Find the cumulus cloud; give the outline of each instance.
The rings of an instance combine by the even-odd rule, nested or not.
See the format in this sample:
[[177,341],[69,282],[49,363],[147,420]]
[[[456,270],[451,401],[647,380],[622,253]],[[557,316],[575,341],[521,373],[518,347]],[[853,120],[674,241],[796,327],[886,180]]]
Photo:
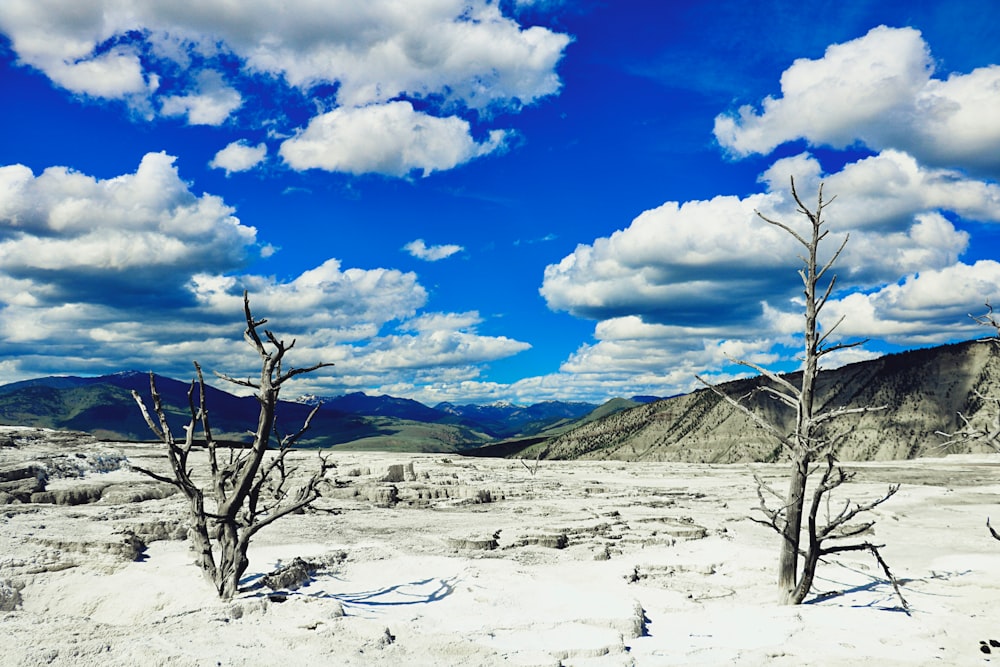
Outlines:
[[734,332],[731,328],[707,322],[702,326],[665,325],[646,322],[637,316],[630,315],[601,321],[595,327],[594,337],[597,342],[582,344],[560,367],[561,375],[588,379],[591,392],[596,392],[602,382],[618,382],[624,391],[662,395],[694,390],[698,385],[694,374],[714,374],[717,379],[729,379],[732,375],[720,376],[717,370],[732,365],[731,359],[740,358],[764,365],[772,364],[781,358],[772,350],[777,343],[790,341],[790,337],[774,337],[758,329],[752,331]]
[[971,265],[959,262],[939,269],[933,269],[908,275],[898,282],[891,283],[871,292],[861,292],[850,294],[829,303],[830,318],[845,317],[841,327],[845,335],[872,336],[903,345],[919,345],[940,344],[962,335],[973,336],[982,331],[967,315],[984,312],[986,302],[1000,293],[1000,263],[992,260],[980,260]]
[[116,98],[142,93],[155,86],[155,78],[146,76],[137,51],[133,46],[123,43],[99,53],[95,48],[110,38],[116,30],[105,23],[101,5],[91,2],[79,2],[72,12],[62,11],[54,3],[25,0],[12,0],[0,6],[0,29],[11,38],[12,45],[22,62],[42,70],[55,83],[75,93],[84,93],[95,97]]
[[759,178],[771,192],[780,193],[787,199],[790,195],[788,175],[794,175],[801,192],[814,192],[823,180],[827,193],[839,196],[833,212],[840,228],[850,229],[898,227],[909,225],[915,211],[943,209],[949,210],[964,218],[981,221],[1000,221],[1000,187],[995,183],[970,178],[959,171],[930,167],[921,164],[911,155],[895,150],[886,150],[874,156],[846,165],[840,172],[824,175],[818,161],[808,153],[778,160]]
[[[706,363],[727,364],[728,356],[739,356],[766,364],[778,358],[771,350],[774,340],[725,341],[703,339],[700,329],[647,324],[634,316],[600,322],[594,331],[598,342],[583,344],[562,364],[557,372],[523,378],[509,384],[483,380],[475,367],[454,367],[449,374],[440,373],[428,382],[414,382],[412,376],[404,376],[392,383],[382,385],[387,393],[410,396],[431,405],[444,401],[481,402],[508,400],[523,404],[552,400],[602,402],[610,398],[643,395],[667,396],[699,388],[693,374],[700,373],[722,381],[745,375],[745,370],[732,369],[728,372],[706,372]],[[721,336],[726,333],[721,327],[717,333]]]
[[[501,14],[497,3],[458,0],[422,0],[407,3],[405,8],[387,0],[361,3],[343,0],[318,6],[301,2],[284,3],[277,13],[247,11],[246,15],[260,17],[224,26],[235,48],[246,54],[251,68],[285,76],[293,85],[305,88],[321,83],[340,82],[337,101],[349,107],[387,101],[404,94],[422,97],[437,94],[477,109],[496,103],[529,103],[558,91],[561,83],[553,70],[570,38],[539,27],[523,28]],[[212,2],[214,12],[221,10],[221,2]],[[175,4],[170,14],[179,15]]]
[[209,163],[209,167],[225,169],[227,175],[252,169],[264,161],[267,153],[267,146],[263,142],[252,147],[245,139],[231,143],[216,153]]
[[[723,196],[704,201],[670,202],[641,214],[626,228],[577,248],[558,263],[547,266],[540,291],[550,308],[596,320],[595,342],[582,345],[548,381],[571,378],[596,390],[603,383],[658,393],[694,389],[693,374],[721,368],[715,379],[725,379],[742,371],[729,365],[728,358],[742,358],[766,365],[778,362],[791,371],[802,325],[801,285],[795,273],[802,248],[786,233],[759,220],[754,210],[805,231],[790,191],[789,173],[796,174],[796,189],[809,205],[814,205],[816,189],[823,180],[826,199],[837,198],[824,212],[832,235],[825,243],[826,258],[847,233],[851,237],[834,270],[839,276],[839,288],[823,313],[828,324],[845,315],[839,335],[872,338],[900,345],[932,344],[975,333],[965,314],[979,310],[987,296],[1000,294],[1000,266],[994,262],[961,263],[971,239],[952,219],[1000,222],[1000,185],[978,181],[954,171],[920,166],[913,157],[898,151],[889,151],[845,165],[839,172],[825,175],[815,157],[805,154],[782,159],[760,177],[767,191],[745,197]],[[869,357],[870,351],[826,358],[827,368]]]
[[256,229],[242,224],[220,198],[206,194],[199,197],[190,192],[174,165],[175,158],[164,153],[145,154],[134,173],[102,180],[62,167],[50,167],[37,176],[21,164],[0,167],[0,264],[5,275],[38,282],[39,292],[54,300],[75,298],[81,291],[126,295],[157,286],[180,288],[192,274],[210,267],[224,271],[241,267],[256,244]]
[[[640,215],[625,229],[581,246],[561,261],[546,267],[541,292],[551,308],[598,320],[638,314],[646,321],[679,324],[713,321],[738,323],[752,321],[763,313],[760,300],[785,300],[798,290],[787,277],[798,251],[790,236],[758,219],[754,211],[795,224],[798,218],[789,191],[787,172],[797,170],[806,177],[797,180],[798,189],[809,202],[821,177],[818,163],[812,157],[798,156],[773,166],[762,178],[769,192],[746,197],[720,196],[708,201],[670,202]],[[902,275],[952,265],[966,249],[970,238],[940,213],[946,211],[980,220],[1000,222],[1000,186],[972,180],[946,170],[922,168],[910,157],[897,152],[890,152],[846,165],[843,170],[825,178],[827,198],[836,194],[838,200],[826,211],[835,234],[851,234],[851,241],[837,266],[857,285],[874,286],[896,281]]]
[[[129,64],[122,69],[143,75],[138,57],[121,52],[97,53],[98,45],[130,31],[147,32],[160,46],[174,40],[174,49],[158,49],[164,55],[177,51],[178,40],[204,51],[215,51],[219,43],[246,60],[248,68],[281,76],[302,89],[321,83],[339,83],[338,102],[352,106],[386,101],[405,93],[417,96],[443,94],[480,108],[497,101],[527,103],[559,91],[560,81],[553,70],[570,38],[540,27],[523,28],[502,14],[496,2],[458,0],[415,0],[402,7],[389,0],[356,3],[351,0],[334,0],[317,5],[309,0],[290,0],[277,5],[267,0],[248,0],[235,15],[226,0],[183,0],[167,3],[146,3],[127,0],[87,0],[76,4],[73,12],[60,11],[49,2],[11,0],[0,7],[0,29],[9,36],[20,59],[53,77],[64,68],[123,60]],[[106,86],[109,92],[129,86],[94,82],[90,86]]]
[[917,29],[878,26],[856,40],[830,46],[820,60],[798,59],[781,76],[781,97],[765,97],[758,110],[748,104],[716,118],[714,133],[720,144],[736,155],[766,154],[785,142],[803,138],[811,144],[843,148],[859,142],[875,150],[898,149],[913,155],[924,164],[940,166],[963,166],[996,174],[1000,165],[1000,115],[992,112],[1000,105],[1000,65],[989,65],[966,74],[952,73],[945,79],[933,78],[935,66],[928,46]]
[[[501,130],[488,131],[480,142],[471,138],[469,122],[455,114],[464,110],[479,121],[489,120],[494,109],[515,110],[558,92],[562,85],[555,69],[570,38],[539,26],[524,28],[503,13],[498,3],[481,0],[412,0],[403,7],[393,0],[333,0],[319,4],[309,0],[248,0],[233,14],[229,0],[180,0],[164,4],[129,0],[81,0],[71,12],[48,1],[12,0],[0,4],[0,31],[7,35],[20,61],[45,73],[53,82],[73,92],[106,99],[127,99],[135,107],[158,110],[165,116],[185,116],[189,124],[219,125],[239,109],[258,86],[248,85],[247,76],[268,76],[275,85],[291,85],[308,96],[317,86],[332,86],[335,96],[322,102],[328,110],[332,102],[343,114],[321,114],[283,148],[282,154],[292,167],[402,176],[415,169],[425,174],[449,168],[498,150],[507,134]],[[217,71],[223,59],[239,61],[241,70],[227,83]],[[373,122],[387,122],[390,132],[364,135]],[[417,112],[400,98],[423,100],[428,110]],[[372,158],[364,155],[366,148],[376,151]]]
[[530,344],[501,336],[484,336],[476,333],[476,326],[481,321],[477,313],[461,314],[437,314],[424,318],[408,327],[412,333],[404,333],[378,338],[372,341],[364,358],[364,364],[370,368],[387,370],[412,369],[434,369],[442,366],[461,367],[506,357],[531,348]]
[[765,208],[763,195],[743,199],[723,195],[707,201],[670,202],[639,215],[628,228],[578,248],[560,262],[546,267],[541,292],[550,308],[597,320],[636,314],[649,321],[700,322],[713,312],[729,321],[747,318],[756,308],[756,295],[773,291],[775,252],[791,246],[778,232],[754,221],[754,208]]
[[309,331],[314,343],[320,340],[340,341],[357,340],[375,335],[382,325],[392,320],[411,317],[426,303],[427,294],[414,273],[382,268],[371,269],[341,268],[340,260],[330,259],[288,281],[280,281],[273,277],[253,275],[221,276],[215,273],[199,274],[192,278],[191,289],[202,308],[219,314],[236,310],[242,301],[242,290],[247,288],[254,296],[254,302],[278,318],[293,319],[287,326],[290,331]]
[[212,71],[204,71],[198,74],[196,91],[192,94],[175,96],[163,96],[161,103],[161,113],[165,116],[186,116],[189,125],[207,125],[216,126],[221,124],[236,110],[242,105],[242,97],[238,91],[226,84],[219,73]]
[[293,359],[300,365],[329,360],[337,364],[337,376],[311,379],[300,390],[366,389],[418,379],[421,383],[476,379],[483,363],[515,354],[531,346],[508,337],[479,334],[479,314],[426,312],[427,292],[414,273],[388,268],[349,268],[332,258],[289,279],[245,272],[246,262],[259,248],[255,230],[242,224],[223,200],[208,194],[195,196],[178,174],[174,158],[161,152],[145,155],[135,172],[103,180],[58,166],[36,175],[24,165],[0,166],[0,329],[9,379],[57,373],[99,374],[126,369],[150,369],[180,377],[188,376],[194,359],[208,368],[238,375],[254,372],[255,357],[242,343],[242,293],[247,289],[256,315],[269,318],[277,335],[298,341]]
[[472,138],[469,122],[457,117],[439,118],[415,110],[410,102],[401,101],[358,108],[340,108],[313,118],[304,130],[281,144],[280,155],[295,170],[319,169],[357,174],[374,173],[402,177],[417,169],[425,176],[432,172],[450,169],[474,158],[494,152],[503,146],[506,132],[494,129],[483,143],[478,143]]
[[406,244],[403,249],[411,255],[419,259],[432,262],[444,259],[464,250],[462,246],[452,244],[429,246],[428,247],[423,239],[417,239]]

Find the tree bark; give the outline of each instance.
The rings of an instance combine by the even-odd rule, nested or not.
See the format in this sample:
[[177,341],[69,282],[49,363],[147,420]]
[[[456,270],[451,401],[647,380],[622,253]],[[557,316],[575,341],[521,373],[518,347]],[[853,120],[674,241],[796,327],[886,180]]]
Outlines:
[[798,604],[794,600],[798,579],[798,569],[803,508],[809,469],[809,460],[806,452],[797,452],[793,463],[786,501],[786,519],[781,535],[782,541],[779,559],[778,574],[779,604]]

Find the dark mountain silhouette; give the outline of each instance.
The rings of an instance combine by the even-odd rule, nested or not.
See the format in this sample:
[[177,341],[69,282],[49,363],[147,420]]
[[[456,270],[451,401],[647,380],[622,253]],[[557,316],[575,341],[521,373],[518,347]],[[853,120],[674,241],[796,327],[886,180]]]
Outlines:
[[[480,406],[456,406],[450,410],[429,407],[414,400],[387,396],[369,396],[359,392],[335,397],[306,397],[300,401],[281,401],[276,412],[279,435],[297,431],[315,403],[321,405],[300,445],[304,446],[346,445],[353,448],[422,451],[459,451],[503,437],[535,433],[555,424],[564,424],[596,407],[590,404],[549,402],[527,407],[508,405]],[[149,403],[149,374],[130,371],[91,378],[54,376],[0,385],[0,423],[86,431],[100,438],[116,440],[149,440],[153,438],[130,392],[135,389]],[[205,393],[215,439],[239,442],[249,442],[248,430],[256,425],[257,401],[253,396],[237,396],[207,385]],[[156,375],[156,384],[175,434],[182,433],[181,426],[189,421],[188,394],[190,383]]]
[[495,438],[508,438],[516,436],[529,436],[579,419],[594,410],[597,406],[589,403],[575,402],[546,401],[529,406],[520,406],[507,402],[497,402],[483,405],[469,404],[459,405],[451,403],[440,403],[434,408],[456,418],[463,424],[476,425]]
[[365,416],[374,416],[393,417],[415,421],[434,422],[444,419],[447,415],[414,400],[384,395],[370,396],[360,392],[356,392],[332,397],[310,396],[304,397],[298,402],[314,405],[318,403],[324,411],[328,410]]
[[[77,430],[91,433],[100,438],[122,440],[149,440],[154,439],[130,392],[135,389],[151,407],[149,373],[130,371],[97,377],[46,377],[0,386],[0,423]],[[248,429],[255,427],[258,404],[253,396],[240,397],[206,385],[206,396],[213,434],[217,439],[241,442],[249,442]],[[376,430],[351,415],[328,411],[315,418],[307,442],[321,435],[342,442],[372,434]],[[188,395],[189,383],[158,375],[154,378],[166,412],[176,436],[190,419]],[[276,412],[278,434],[298,431],[311,407],[297,402],[281,401]]]

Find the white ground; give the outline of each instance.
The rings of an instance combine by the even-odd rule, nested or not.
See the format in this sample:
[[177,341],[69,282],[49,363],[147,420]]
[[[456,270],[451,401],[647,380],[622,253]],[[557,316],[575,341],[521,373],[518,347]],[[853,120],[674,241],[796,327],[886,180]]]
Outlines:
[[[844,488],[858,501],[880,495],[890,481],[904,482],[901,491],[878,510],[875,534],[912,610],[906,614],[874,561],[865,555],[839,557],[820,567],[816,590],[835,594],[794,608],[775,605],[776,535],[746,518],[757,497],[747,466],[544,462],[534,476],[518,462],[429,455],[338,453],[338,479],[349,484],[319,506],[340,513],[295,515],[262,531],[251,549],[246,591],[230,604],[217,601],[182,540],[151,541],[142,561],[129,562],[114,551],[123,531],[156,520],[180,521],[184,506],[180,496],[119,505],[105,501],[74,507],[34,504],[0,506],[0,583],[20,589],[21,605],[0,615],[0,665],[642,665],[979,665],[1000,662],[1000,647],[984,655],[979,642],[1000,637],[1000,543],[990,538],[984,523],[991,511],[1000,518],[1000,456],[968,456],[861,465],[857,480]],[[261,575],[297,556],[326,564],[310,584],[277,600],[271,590],[254,585]],[[412,462],[418,480],[396,484],[403,503],[381,508],[367,500],[390,464]],[[144,481],[137,473],[118,471],[52,485]],[[119,446],[132,461],[151,464],[152,446]],[[530,543],[534,537],[566,534],[569,543],[562,549]],[[499,548],[487,551],[466,540],[487,540],[499,530]],[[784,466],[758,466],[776,480]],[[500,500],[471,502],[484,489]],[[416,503],[418,495],[450,495]]]

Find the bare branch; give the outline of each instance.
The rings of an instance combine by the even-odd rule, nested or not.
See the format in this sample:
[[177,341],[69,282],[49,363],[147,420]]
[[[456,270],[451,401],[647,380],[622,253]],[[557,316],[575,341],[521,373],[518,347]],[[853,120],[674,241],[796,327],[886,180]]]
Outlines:
[[885,574],[887,579],[892,586],[897,597],[900,601],[902,609],[908,613],[910,612],[909,604],[902,594],[898,581],[891,572],[887,563],[881,555],[878,549],[885,545],[878,545],[868,542],[855,544],[834,546],[822,551],[823,555],[857,551],[868,551],[873,555]]
[[762,479],[757,471],[751,471],[757,483],[756,489],[759,503],[752,511],[757,511],[769,518],[767,521],[755,518],[751,515],[749,518],[753,521],[770,527],[780,534],[784,533],[781,523],[787,510],[790,505],[787,503],[781,507],[773,509],[768,506],[764,495],[764,491],[775,497],[782,501],[786,500],[784,495],[776,491]]
[[768,386],[761,386],[760,391],[768,394],[784,403],[793,409],[797,409],[798,403],[794,398],[779,390]]
[[788,233],[796,239],[799,243],[808,248],[810,244],[792,228],[781,222],[768,218],[755,209],[755,214],[767,223],[780,228]]
[[749,361],[729,358],[731,362],[754,369],[772,381],[788,390],[789,396],[797,400],[801,393],[801,389],[779,375],[761,366]]
[[337,466],[321,456],[319,470],[313,474],[306,484],[299,488],[295,499],[292,503],[274,511],[266,517],[256,520],[247,530],[247,537],[251,536],[266,526],[283,517],[302,510],[320,497],[319,485],[325,478],[326,472]]
[[980,316],[969,315],[969,317],[981,325],[991,327],[995,330],[998,336],[1000,336],[1000,322],[993,316],[994,310],[989,300],[984,303],[987,308],[987,314]]
[[235,378],[214,370],[214,374],[221,379],[234,384],[247,387],[254,389],[259,389],[260,387],[259,383],[251,381],[250,379],[244,380]]
[[145,421],[152,432],[162,441],[166,441],[167,437],[151,417],[140,395],[136,390],[132,390],[131,393],[138,406]]
[[305,368],[296,368],[279,376],[275,383],[275,384],[279,385],[292,378],[299,375],[312,372],[322,368],[331,367],[335,366],[335,364],[331,362],[321,362]]
[[310,427],[313,418],[320,409],[321,405],[317,403],[307,416],[301,428],[294,434],[290,436],[287,436],[281,440],[281,448],[285,449],[293,446]]
[[[840,539],[858,534],[864,530],[848,533],[843,532],[835,534],[835,531],[849,522],[859,514],[871,511],[891,498],[899,490],[900,486],[896,484],[890,486],[886,494],[871,502],[864,504],[856,504],[852,509],[848,509],[849,502],[845,503],[845,508],[819,531],[818,536],[822,539],[829,537],[833,539]],[[865,530],[874,525],[874,521],[867,524]]]
[[792,443],[789,441],[788,436],[779,430],[773,425],[758,415],[741,403],[732,398],[696,374],[696,379],[728,403],[750,417],[752,421],[778,439],[781,443],[787,447],[792,447]]
[[[839,350],[854,348],[866,344],[870,339],[864,339],[859,341],[848,343],[840,343],[827,347],[819,347],[816,355],[820,357]],[[826,336],[820,339],[820,344],[825,340]]]
[[164,476],[154,472],[146,468],[130,464],[130,469],[145,475],[157,481],[169,484],[179,488],[183,487],[177,479]]
[[[831,268],[842,253],[849,241],[850,235],[846,234],[838,249],[835,252],[829,261],[817,272],[816,277],[817,281],[822,279],[826,272]],[[831,291],[836,280],[836,275],[831,280],[826,292],[826,294],[822,300],[825,302]],[[825,231],[821,239],[827,235]]]
[[841,407],[825,413],[813,416],[813,423],[818,425],[830,420],[842,417],[847,415],[860,414],[866,414],[870,412],[881,411],[888,407],[883,405],[875,407],[864,406],[855,408],[851,408]]

